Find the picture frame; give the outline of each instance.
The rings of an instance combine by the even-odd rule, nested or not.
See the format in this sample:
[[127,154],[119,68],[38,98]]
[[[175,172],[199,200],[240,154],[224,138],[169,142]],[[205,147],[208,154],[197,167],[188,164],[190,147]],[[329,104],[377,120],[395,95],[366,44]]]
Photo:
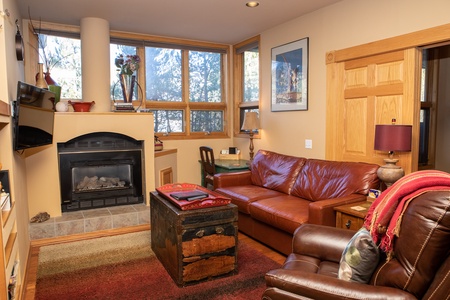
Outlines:
[[271,108],[272,112],[287,111],[308,110],[308,56],[309,38],[304,38],[287,44],[272,48],[271,54],[272,60],[271,69],[272,67],[272,83]]

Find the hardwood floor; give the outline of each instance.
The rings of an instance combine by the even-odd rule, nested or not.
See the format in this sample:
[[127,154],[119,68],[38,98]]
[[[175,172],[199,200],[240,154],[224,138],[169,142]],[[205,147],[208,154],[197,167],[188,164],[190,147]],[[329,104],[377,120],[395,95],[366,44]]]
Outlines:
[[[23,295],[22,299],[27,300],[34,300],[37,273],[39,249],[43,246],[69,242],[102,237],[147,230],[151,229],[149,225],[141,225],[139,226],[129,227],[86,234],[73,235],[55,238],[32,241],[25,279],[25,284],[22,291]],[[277,252],[246,235],[240,232],[239,231],[238,238],[240,243],[244,243],[261,252],[266,256],[279,263],[283,264],[286,258],[286,256]]]

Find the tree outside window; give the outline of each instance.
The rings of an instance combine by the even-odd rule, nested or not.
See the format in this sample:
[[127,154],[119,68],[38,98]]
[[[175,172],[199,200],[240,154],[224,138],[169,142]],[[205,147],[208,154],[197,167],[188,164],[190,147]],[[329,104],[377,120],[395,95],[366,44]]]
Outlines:
[[[151,47],[145,47],[146,83],[146,104],[155,115],[155,132],[170,133],[183,133],[187,135],[194,133],[224,133],[224,113],[226,105],[223,99],[223,76],[222,72],[223,54],[211,51],[200,51],[194,50]],[[187,128],[185,123],[190,124]]]
[[61,86],[61,99],[82,99],[81,54],[81,43],[79,39],[43,34],[39,34],[39,62],[44,64],[44,71],[49,72],[51,77],[57,84]]

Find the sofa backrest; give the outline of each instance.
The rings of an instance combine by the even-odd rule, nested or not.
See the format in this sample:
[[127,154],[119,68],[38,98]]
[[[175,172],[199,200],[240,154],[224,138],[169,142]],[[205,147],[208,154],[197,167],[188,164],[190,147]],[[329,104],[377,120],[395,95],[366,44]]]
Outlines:
[[378,190],[380,183],[377,173],[379,166],[375,164],[356,162],[346,162],[312,159],[308,159],[302,168],[291,190],[292,195],[313,201],[324,199],[328,199],[341,197],[356,193],[366,195],[372,187]]
[[428,191],[410,201],[403,213],[398,237],[395,237],[395,242],[393,250],[393,258],[388,261],[382,261],[377,270],[373,273],[371,283],[378,286],[386,286],[399,288],[412,294],[419,299],[448,299],[450,287],[450,261],[449,257],[450,249],[450,191]]
[[251,176],[252,184],[274,190],[284,193],[289,194],[293,184],[298,175],[300,170],[306,161],[307,158],[295,157],[264,150],[259,150],[256,154],[251,164]]

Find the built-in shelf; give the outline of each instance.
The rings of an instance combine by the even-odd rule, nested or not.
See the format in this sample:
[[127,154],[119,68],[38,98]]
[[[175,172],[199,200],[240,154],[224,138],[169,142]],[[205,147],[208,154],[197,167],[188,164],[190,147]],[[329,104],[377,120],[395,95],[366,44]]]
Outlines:
[[160,151],[155,151],[155,187],[158,187],[168,183],[172,183],[177,182],[177,149],[164,149]]
[[[17,227],[16,208],[15,201],[11,198],[6,201],[11,201],[9,209],[0,211],[1,240],[2,246],[0,249],[0,268],[4,270],[4,271],[0,273],[0,299],[8,299],[8,288],[13,272],[17,275],[19,258],[18,250]],[[8,180],[9,175],[8,171],[1,171],[1,179],[3,187],[6,192],[10,193],[9,178]],[[15,291],[20,283],[16,281],[18,277],[13,280],[15,283]]]
[[156,159],[157,156],[158,157],[164,156],[166,155],[173,154],[177,153],[177,149],[162,149],[164,150],[157,151],[156,150],[154,154]]

